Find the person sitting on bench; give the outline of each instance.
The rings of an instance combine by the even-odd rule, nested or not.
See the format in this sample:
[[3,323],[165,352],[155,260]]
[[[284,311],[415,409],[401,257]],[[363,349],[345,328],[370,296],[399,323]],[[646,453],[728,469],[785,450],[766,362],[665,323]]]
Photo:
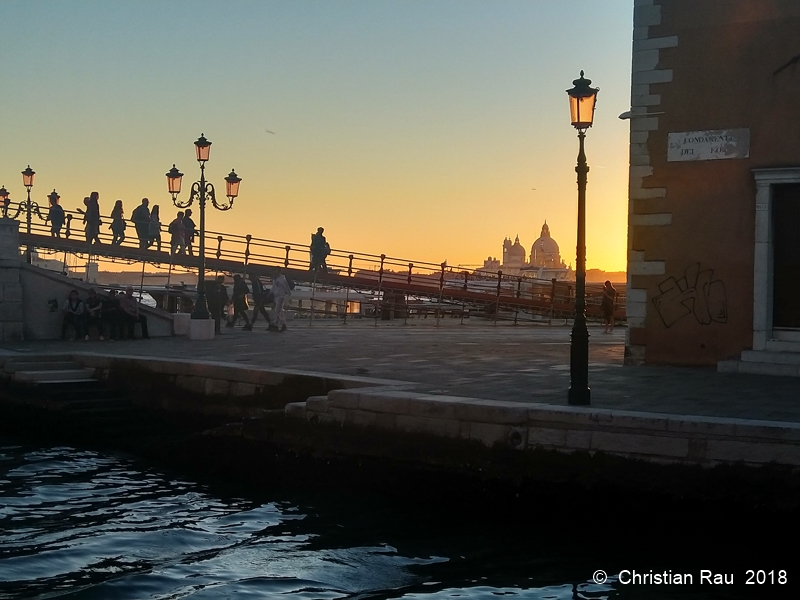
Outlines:
[[125,294],[119,297],[122,320],[127,327],[127,336],[130,340],[135,339],[134,334],[134,327],[136,323],[141,323],[142,339],[149,339],[146,316],[139,313],[139,303],[133,295],[133,290],[132,286],[127,286]]

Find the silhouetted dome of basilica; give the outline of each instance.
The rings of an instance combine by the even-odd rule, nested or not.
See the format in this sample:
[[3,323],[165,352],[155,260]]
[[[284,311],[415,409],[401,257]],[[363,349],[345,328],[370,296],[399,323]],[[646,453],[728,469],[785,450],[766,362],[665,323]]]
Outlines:
[[562,266],[559,247],[556,241],[550,235],[549,227],[545,221],[542,228],[540,237],[532,244],[530,255],[530,266],[555,267]]

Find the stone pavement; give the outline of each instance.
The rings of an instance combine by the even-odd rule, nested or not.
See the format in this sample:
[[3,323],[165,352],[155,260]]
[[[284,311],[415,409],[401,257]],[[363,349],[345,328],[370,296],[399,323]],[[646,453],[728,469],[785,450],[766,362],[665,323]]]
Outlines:
[[[183,337],[115,342],[79,342],[41,341],[3,344],[1,349],[28,352],[88,351],[132,355],[189,358],[408,381],[416,384],[414,389],[422,392],[502,400],[566,405],[569,376],[569,349],[570,327],[558,326],[494,324],[473,319],[462,327],[457,320],[443,319],[439,328],[433,320],[379,322],[376,328],[371,320],[332,321],[294,322],[286,333],[269,333],[260,322],[253,332],[225,328],[222,336],[210,341],[191,341]],[[699,415],[800,422],[800,380],[795,378],[719,373],[713,368],[623,367],[624,328],[606,336],[599,327],[590,327],[590,380],[593,407],[674,414]]]

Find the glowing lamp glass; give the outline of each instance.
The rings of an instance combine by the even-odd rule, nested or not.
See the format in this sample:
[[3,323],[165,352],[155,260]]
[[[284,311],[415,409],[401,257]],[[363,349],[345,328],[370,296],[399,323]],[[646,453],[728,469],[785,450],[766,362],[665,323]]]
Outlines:
[[234,198],[238,196],[239,190],[239,185],[242,179],[238,177],[234,170],[232,170],[229,175],[225,178],[227,191],[226,196],[230,198]]
[[197,160],[200,162],[204,162],[209,160],[211,142],[205,138],[204,134],[201,133],[201,135],[195,143]]

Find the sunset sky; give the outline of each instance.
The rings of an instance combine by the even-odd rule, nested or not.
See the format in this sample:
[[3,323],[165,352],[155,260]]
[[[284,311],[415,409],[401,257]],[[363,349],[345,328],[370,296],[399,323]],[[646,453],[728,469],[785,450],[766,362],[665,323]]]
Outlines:
[[58,1],[0,1],[2,109],[0,113],[0,181],[17,201],[25,196],[20,173],[29,163],[37,173],[33,196],[41,205],[56,187],[66,208],[75,208],[91,190],[99,191],[103,213],[109,212],[116,198],[123,199],[128,215],[144,195],[161,205],[163,215],[174,215],[164,175],[174,162],[185,174],[184,191],[199,174],[192,142],[203,132],[213,143],[206,174],[222,191],[226,174],[234,167],[243,180],[233,211],[208,213],[209,228],[305,244],[317,226],[324,226],[332,247],[455,265],[478,265],[489,255],[500,255],[503,238],[518,235],[528,251],[546,219],[567,263],[575,263],[577,137],[570,125],[566,90],[582,68],[600,89],[595,125],[586,138],[589,165],[587,267],[624,271],[626,241],[628,122],[616,118],[629,108],[630,60],[633,0],[322,0]]

